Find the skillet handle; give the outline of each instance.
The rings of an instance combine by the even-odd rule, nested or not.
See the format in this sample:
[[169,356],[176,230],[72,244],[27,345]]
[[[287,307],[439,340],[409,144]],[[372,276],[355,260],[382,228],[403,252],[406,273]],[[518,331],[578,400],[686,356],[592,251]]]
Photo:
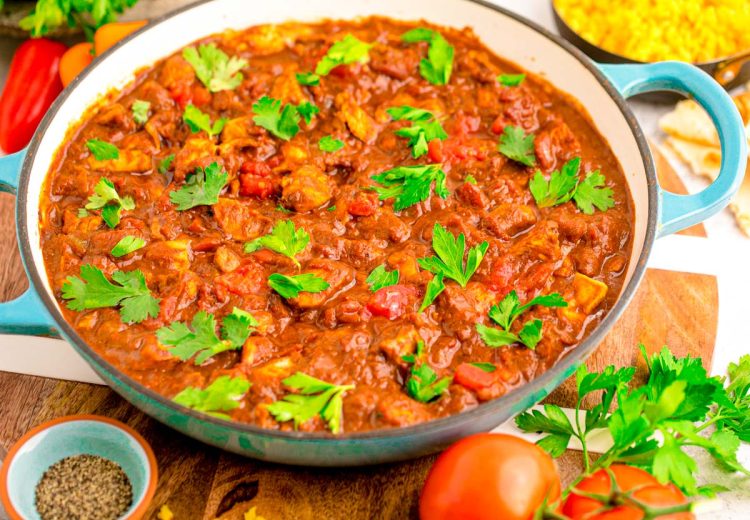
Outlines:
[[706,110],[716,126],[721,146],[722,161],[719,175],[712,184],[699,193],[688,195],[678,195],[659,188],[659,218],[658,237],[671,234],[701,222],[722,210],[738,190],[742,182],[747,164],[747,140],[742,120],[737,109],[728,93],[706,73],[694,66],[683,62],[669,61],[649,64],[603,65],[598,66],[624,97],[652,91],[675,91],[692,96]]
[[[0,303],[0,333],[53,336],[57,335],[53,319],[49,314],[34,288],[30,286],[23,294],[14,300]],[[15,194],[18,186],[18,181],[23,161],[26,154],[26,149],[14,154],[0,158],[0,191]]]

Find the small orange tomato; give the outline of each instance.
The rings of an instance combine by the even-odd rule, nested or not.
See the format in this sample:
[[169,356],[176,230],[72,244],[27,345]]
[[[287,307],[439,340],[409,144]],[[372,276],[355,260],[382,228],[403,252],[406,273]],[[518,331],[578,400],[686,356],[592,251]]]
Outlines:
[[60,63],[60,76],[63,86],[67,86],[70,83],[90,64],[93,59],[93,45],[88,42],[84,42],[75,45],[69,48],[62,57]]
[[94,35],[94,47],[97,57],[124,38],[147,24],[148,20],[141,20],[130,22],[116,22],[105,24],[98,28]]

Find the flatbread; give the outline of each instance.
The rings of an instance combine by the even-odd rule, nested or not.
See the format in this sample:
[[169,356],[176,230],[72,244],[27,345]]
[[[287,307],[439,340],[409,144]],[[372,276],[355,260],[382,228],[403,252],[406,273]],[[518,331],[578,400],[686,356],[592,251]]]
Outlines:
[[[721,161],[720,148],[702,145],[676,137],[666,137],[666,143],[675,153],[681,159],[687,164],[693,173],[706,177],[711,181],[715,180],[719,173]],[[733,199],[729,206],[734,215],[741,230],[750,238],[750,164],[745,173],[745,177],[739,190]]]
[[720,147],[718,135],[715,129],[713,122],[701,106],[692,100],[682,100],[676,105],[674,110],[668,113],[661,118],[659,122],[660,128],[668,135],[698,144],[707,146]]

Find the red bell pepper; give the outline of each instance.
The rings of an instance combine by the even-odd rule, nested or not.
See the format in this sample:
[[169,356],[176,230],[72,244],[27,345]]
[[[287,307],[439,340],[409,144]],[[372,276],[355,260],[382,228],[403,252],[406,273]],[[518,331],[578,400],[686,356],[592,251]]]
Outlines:
[[0,98],[0,149],[7,153],[14,153],[25,147],[31,139],[38,125],[46,112],[63,88],[59,75],[60,60],[68,47],[60,43],[43,38],[26,40],[17,50],[12,60],[7,80]]

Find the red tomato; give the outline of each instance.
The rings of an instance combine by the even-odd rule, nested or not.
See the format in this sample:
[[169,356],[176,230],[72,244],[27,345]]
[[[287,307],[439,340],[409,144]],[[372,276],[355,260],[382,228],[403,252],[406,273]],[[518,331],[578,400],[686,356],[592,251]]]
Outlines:
[[390,320],[396,319],[406,312],[409,302],[409,296],[414,293],[414,289],[403,285],[396,285],[382,288],[372,294],[366,308],[374,315],[386,317]]
[[[620,505],[621,497],[616,497],[608,471],[600,470],[581,481],[575,489],[583,492],[600,495],[611,496],[613,505],[607,507],[599,501],[571,493],[566,500],[562,512],[573,520],[642,520],[645,513],[634,505]],[[662,485],[652,475],[641,469],[625,465],[613,465],[609,469],[614,476],[620,494],[633,490],[632,498],[657,509],[689,503],[681,491],[672,485]],[[688,512],[659,516],[659,520],[693,520],[695,515]]]
[[20,45],[11,62],[6,83],[0,98],[0,149],[7,153],[14,153],[24,148],[29,142],[44,115],[63,88],[59,73],[60,61],[67,48],[64,44],[43,38],[29,39]]
[[420,520],[531,520],[535,512],[545,500],[552,503],[560,497],[560,480],[551,457],[539,447],[522,439],[504,434],[478,434],[466,438],[453,445],[440,455],[430,471],[420,498]]
[[366,192],[359,192],[355,197],[353,201],[348,205],[347,209],[350,215],[355,216],[370,216],[375,214],[379,206],[378,195],[374,192],[364,193]]
[[269,198],[276,192],[276,186],[272,179],[246,174],[240,174],[240,194],[244,196],[254,196],[263,199]]
[[456,369],[454,376],[454,382],[472,390],[477,390],[489,387],[496,383],[501,378],[497,369],[493,372],[488,372],[480,368],[468,363],[461,363]]
[[443,142],[439,139],[432,139],[428,144],[428,153],[430,160],[436,163],[442,163],[444,159],[443,148]]

